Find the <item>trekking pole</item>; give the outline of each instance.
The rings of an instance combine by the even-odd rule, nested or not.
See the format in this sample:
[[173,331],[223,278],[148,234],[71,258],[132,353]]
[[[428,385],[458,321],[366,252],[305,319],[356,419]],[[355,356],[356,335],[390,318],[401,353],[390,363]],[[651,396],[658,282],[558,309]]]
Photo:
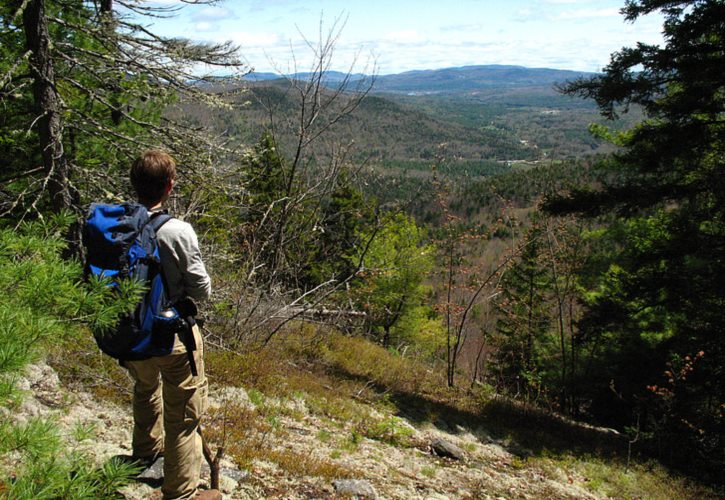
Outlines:
[[197,426],[197,431],[201,439],[203,453],[206,460],[209,465],[211,473],[210,474],[210,488],[219,490],[220,466],[220,461],[223,455],[224,449],[222,445],[217,449],[216,454],[212,454],[212,450],[208,445],[204,437],[201,426]]

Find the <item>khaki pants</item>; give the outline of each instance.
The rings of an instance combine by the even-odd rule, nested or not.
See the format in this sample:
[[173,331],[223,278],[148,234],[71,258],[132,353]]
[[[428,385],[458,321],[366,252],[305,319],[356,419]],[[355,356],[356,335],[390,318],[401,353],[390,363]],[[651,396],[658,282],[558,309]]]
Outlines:
[[198,328],[194,327],[197,349],[194,355],[199,376],[192,376],[186,349],[177,337],[172,354],[140,361],[128,361],[124,363],[134,381],[133,406],[134,425],[133,436],[133,456],[148,457],[164,452],[164,479],[162,490],[164,499],[179,499],[192,497],[198,487],[202,453],[200,437],[197,432],[200,420],[208,405],[207,395],[208,383],[204,373],[202,339]]

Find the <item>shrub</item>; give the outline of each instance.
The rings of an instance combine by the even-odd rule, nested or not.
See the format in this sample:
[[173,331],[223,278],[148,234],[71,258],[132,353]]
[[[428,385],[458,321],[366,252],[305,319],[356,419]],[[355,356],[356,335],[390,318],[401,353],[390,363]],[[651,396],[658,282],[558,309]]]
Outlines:
[[[0,390],[3,405],[14,404],[5,397],[13,394],[14,382],[27,364],[41,356],[44,350],[57,349],[65,340],[89,335],[84,323],[100,327],[110,325],[121,311],[129,309],[139,288],[131,286],[123,296],[113,297],[103,282],[81,285],[81,268],[77,262],[62,260],[61,255],[65,245],[60,236],[72,220],[67,216],[61,215],[44,222],[23,225],[18,232],[8,229],[0,229],[0,288],[4,291],[0,298]],[[72,450],[61,438],[57,426],[50,419],[34,418],[24,423],[3,422],[0,426],[0,454],[1,462],[0,497],[9,498],[108,498],[135,473],[132,468],[119,462],[110,462],[100,467],[93,466],[87,457]]]

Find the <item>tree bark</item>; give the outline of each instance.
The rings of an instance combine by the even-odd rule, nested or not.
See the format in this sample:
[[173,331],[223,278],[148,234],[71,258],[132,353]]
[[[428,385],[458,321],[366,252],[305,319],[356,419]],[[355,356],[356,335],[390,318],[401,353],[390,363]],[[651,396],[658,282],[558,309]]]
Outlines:
[[54,67],[51,52],[51,43],[45,9],[45,0],[29,0],[23,13],[23,23],[26,40],[26,46],[32,53],[30,60],[33,79],[33,88],[34,104],[38,119],[37,123],[39,140],[51,203],[52,209],[56,212],[71,208],[73,204],[69,178],[70,169],[62,144],[63,127],[61,116],[62,109],[61,100],[56,90]]

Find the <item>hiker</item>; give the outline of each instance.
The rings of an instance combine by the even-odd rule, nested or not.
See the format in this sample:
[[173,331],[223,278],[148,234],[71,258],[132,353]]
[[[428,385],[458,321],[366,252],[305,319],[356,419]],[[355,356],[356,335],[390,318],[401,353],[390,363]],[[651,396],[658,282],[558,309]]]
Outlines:
[[[134,381],[133,400],[134,425],[132,443],[133,457],[143,463],[150,464],[160,456],[164,456],[164,479],[161,491],[164,499],[221,499],[218,490],[198,490],[202,452],[201,438],[197,431],[200,420],[208,405],[207,396],[208,384],[204,371],[202,339],[199,328],[192,320],[190,326],[196,348],[187,350],[182,334],[175,335],[173,347],[170,354],[137,361],[124,361],[123,365]],[[171,303],[179,303],[185,299],[204,300],[210,296],[211,283],[202,259],[195,231],[190,224],[171,218],[160,227],[157,234],[160,260]],[[139,202],[152,214],[162,209],[174,186],[176,175],[176,164],[169,154],[159,150],[144,151],[132,164],[130,178]]]

